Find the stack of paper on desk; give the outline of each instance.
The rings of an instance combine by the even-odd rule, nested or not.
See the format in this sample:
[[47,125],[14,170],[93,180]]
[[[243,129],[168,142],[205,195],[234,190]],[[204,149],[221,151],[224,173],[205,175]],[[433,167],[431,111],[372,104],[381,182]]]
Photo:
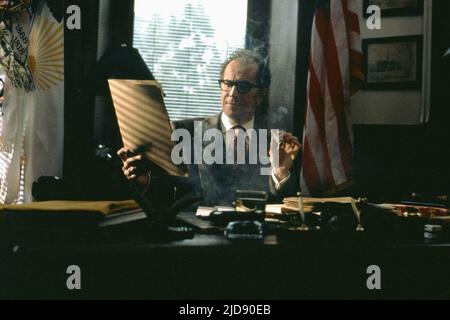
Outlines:
[[[357,202],[354,198],[348,197],[339,197],[323,198],[303,197],[304,212],[312,212],[314,204],[321,203],[340,203],[349,204]],[[282,208],[283,212],[292,212],[290,211],[299,212],[299,197],[289,197],[283,199],[283,204]]]
[[86,228],[94,229],[98,227],[100,222],[107,220],[107,217],[112,217],[119,214],[132,213],[140,210],[138,204],[133,200],[127,200],[125,201],[46,201],[15,205],[0,205],[0,224],[5,222],[14,229],[29,230],[79,229]]
[[51,213],[57,212],[61,213],[66,212],[77,212],[96,213],[106,215],[115,213],[131,209],[135,209],[138,208],[138,204],[133,200],[127,200],[123,201],[45,201],[14,205],[0,205],[0,214],[6,212],[14,212],[18,213],[22,212]]
[[[291,213],[299,213],[298,197],[290,197],[283,199],[283,204],[266,204],[266,213],[276,214]],[[357,202],[356,200],[350,197],[319,198],[303,197],[304,212],[313,212],[314,204],[319,203],[325,203],[329,202],[334,203],[344,203],[351,204],[352,201]],[[196,215],[198,217],[205,218],[209,217],[214,210],[220,207],[204,207],[200,206],[197,210]],[[234,209],[231,207],[226,207],[227,211]],[[219,208],[223,211],[225,209]]]

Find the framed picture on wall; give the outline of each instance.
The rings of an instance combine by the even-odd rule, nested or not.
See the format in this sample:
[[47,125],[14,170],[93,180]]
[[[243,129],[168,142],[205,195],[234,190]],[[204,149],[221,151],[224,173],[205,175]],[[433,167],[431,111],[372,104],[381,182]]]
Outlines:
[[417,90],[421,89],[422,83],[422,42],[423,37],[419,35],[414,36],[408,36],[364,39],[363,42],[364,67],[365,77],[364,89],[369,90]]
[[367,7],[371,5],[376,5],[380,7],[382,17],[395,16],[404,16],[421,15],[423,12],[423,0],[364,0],[363,6],[364,10],[364,15],[367,16]]

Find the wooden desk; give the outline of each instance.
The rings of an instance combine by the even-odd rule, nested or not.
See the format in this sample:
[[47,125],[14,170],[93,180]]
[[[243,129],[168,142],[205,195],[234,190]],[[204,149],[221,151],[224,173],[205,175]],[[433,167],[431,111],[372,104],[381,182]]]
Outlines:
[[[15,248],[15,252],[9,251],[2,253],[0,263],[0,298],[66,298],[70,299],[87,298],[183,299],[286,299],[325,298],[450,298],[450,244],[389,244],[360,242],[344,243],[318,235],[308,239],[292,239],[286,242],[270,235],[261,242],[232,242],[219,235],[196,235],[193,239],[162,243],[131,242],[110,244],[59,245]],[[369,265],[378,265],[381,269],[382,290],[373,291],[367,290],[366,281],[369,276],[366,272]],[[66,271],[71,264],[81,267],[81,291],[69,291],[66,286],[66,281],[69,276]]]

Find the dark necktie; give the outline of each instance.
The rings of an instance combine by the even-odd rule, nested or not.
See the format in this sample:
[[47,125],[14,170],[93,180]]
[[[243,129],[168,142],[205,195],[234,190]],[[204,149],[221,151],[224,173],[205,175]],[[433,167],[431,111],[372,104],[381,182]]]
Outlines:
[[[238,164],[238,159],[240,164],[246,163],[248,159],[248,152],[249,148],[247,138],[245,133],[246,129],[240,125],[236,125],[231,128],[233,134],[230,147],[227,152],[234,152],[233,160],[234,158],[234,164]],[[240,155],[240,157],[237,156]]]

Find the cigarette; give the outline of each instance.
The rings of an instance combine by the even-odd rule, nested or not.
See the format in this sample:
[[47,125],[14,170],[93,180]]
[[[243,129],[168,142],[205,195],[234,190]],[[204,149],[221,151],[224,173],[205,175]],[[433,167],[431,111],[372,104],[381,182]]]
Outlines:
[[[279,142],[278,147],[280,148],[286,143],[284,142],[286,141],[282,140],[280,141]],[[296,156],[297,155],[291,154],[290,157],[292,161],[294,161]]]

